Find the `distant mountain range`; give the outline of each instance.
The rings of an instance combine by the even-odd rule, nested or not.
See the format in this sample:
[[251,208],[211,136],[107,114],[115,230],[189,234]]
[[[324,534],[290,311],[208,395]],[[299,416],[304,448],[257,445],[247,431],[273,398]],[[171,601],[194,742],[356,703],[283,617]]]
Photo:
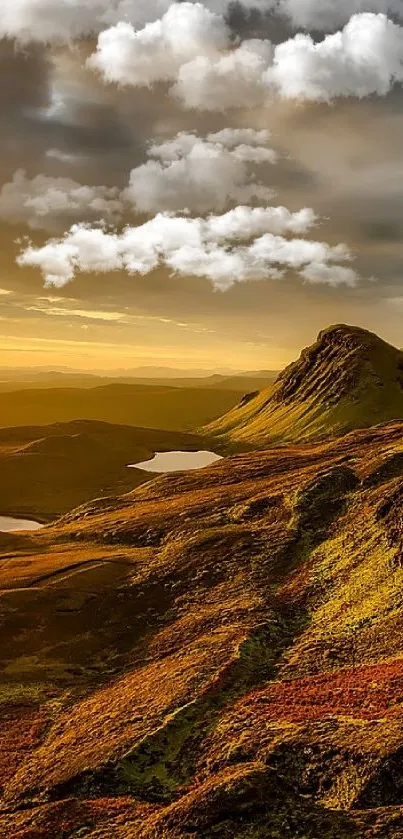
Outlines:
[[95,379],[121,380],[130,381],[134,379],[144,379],[148,380],[159,379],[193,379],[217,379],[231,377],[242,377],[265,378],[275,376],[277,371],[265,370],[252,371],[232,369],[220,370],[188,369],[150,366],[128,369],[124,368],[107,371],[87,371],[71,368],[58,368],[35,367],[29,368],[0,366],[0,381],[37,381],[56,378],[65,379],[72,378],[85,381]]
[[82,372],[66,371],[53,371],[15,370],[3,368],[0,372],[0,393],[18,390],[58,388],[73,388],[88,389],[110,384],[131,384],[135,386],[143,384],[152,387],[159,385],[167,387],[185,388],[210,387],[237,390],[241,392],[254,387],[260,388],[265,387],[275,379],[277,374],[275,371],[263,371],[222,374],[197,375],[197,372],[166,370],[160,373],[158,368],[149,368],[153,371],[147,376],[138,374],[134,375],[100,375]]
[[116,424],[139,426],[154,429],[178,431],[193,431],[223,414],[235,405],[245,391],[240,388],[213,386],[176,387],[170,384],[150,383],[123,383],[114,381],[97,387],[84,388],[63,386],[21,389],[0,393],[0,427],[35,425],[45,425],[57,422],[69,422],[77,419],[96,420]]

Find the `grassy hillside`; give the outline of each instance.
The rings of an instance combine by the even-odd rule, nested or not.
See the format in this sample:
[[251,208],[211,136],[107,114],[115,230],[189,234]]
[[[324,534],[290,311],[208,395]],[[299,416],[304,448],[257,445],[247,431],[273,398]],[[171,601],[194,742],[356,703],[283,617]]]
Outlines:
[[0,515],[14,515],[48,521],[97,496],[126,492],[151,478],[140,470],[126,468],[127,463],[140,462],[153,456],[156,451],[198,449],[201,441],[194,435],[182,433],[113,425],[94,421],[76,421],[46,426],[0,429]]
[[161,477],[122,497],[89,503],[40,533],[2,536],[0,619],[2,626],[0,694],[0,784],[3,790],[0,833],[10,839],[62,839],[83,836],[93,839],[327,839],[401,839],[403,828],[403,571],[401,559],[403,532],[403,422],[352,433],[334,442],[294,446],[238,455],[199,472]]
[[211,384],[211,386],[217,389],[227,389],[236,390],[242,393],[242,395],[255,390],[260,391],[270,386],[275,380],[278,374],[274,372],[267,371],[256,375],[251,374],[239,376],[232,376],[224,378]]
[[331,438],[352,430],[403,417],[403,353],[366,330],[340,325],[321,332],[316,343],[302,352],[299,360],[288,367],[270,388],[258,394],[252,393],[227,414],[207,427],[206,432],[232,442],[253,446],[263,446],[308,440]]
[[42,425],[58,422],[69,422],[77,419],[100,420],[106,422],[168,430],[189,431],[213,420],[229,409],[239,401],[241,391],[207,388],[177,388],[165,386],[111,384],[91,389],[69,388],[23,390],[0,394],[0,427],[31,425]]

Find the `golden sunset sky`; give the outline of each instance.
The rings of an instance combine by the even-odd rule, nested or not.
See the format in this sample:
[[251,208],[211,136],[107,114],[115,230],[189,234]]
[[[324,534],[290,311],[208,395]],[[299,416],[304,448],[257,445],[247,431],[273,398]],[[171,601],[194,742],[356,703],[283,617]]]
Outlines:
[[[149,86],[109,81],[86,62],[95,53],[100,24],[70,40],[52,32],[45,44],[27,3],[15,6],[15,19],[0,23],[1,122],[0,131],[0,366],[38,366],[106,370],[152,365],[189,369],[279,369],[292,360],[327,324],[345,322],[369,328],[396,345],[403,346],[403,116],[401,83],[391,80],[388,91],[366,95],[334,95],[329,102],[302,95],[290,98],[280,92],[246,107],[244,101],[225,110],[208,102],[199,107],[187,107],[159,78]],[[108,190],[106,221],[121,233],[125,225],[138,226],[169,208],[187,218],[220,215],[245,202],[247,184],[216,183],[216,200],[204,205],[185,173],[171,188],[190,193],[176,199],[161,191],[154,195],[152,209],[144,208],[151,189],[147,180],[143,205],[137,195],[138,179],[132,188],[138,211],[127,205],[115,216],[110,203],[129,187],[130,173],[151,162],[150,145],[168,143],[184,133],[195,133],[206,144],[208,135],[244,128],[270,132],[270,139],[260,144],[271,149],[276,161],[247,162],[248,179],[273,192],[271,200],[251,200],[252,205],[284,206],[292,213],[311,207],[319,219],[305,236],[333,247],[343,242],[349,250],[356,283],[341,283],[331,278],[308,279],[288,265],[281,276],[247,276],[220,289],[213,279],[162,263],[146,273],[131,273],[124,269],[77,270],[73,278],[59,287],[45,284],[43,273],[35,264],[18,265],[15,261],[30,240],[37,249],[54,238],[60,243],[72,224],[97,224],[106,214],[84,200],[71,206],[71,186]],[[231,49],[250,38],[269,39],[276,45],[294,37],[301,28],[285,15],[251,13],[237,7],[226,18],[232,37]],[[319,41],[349,21],[332,21],[309,29]],[[372,11],[373,3],[361,3],[359,11]],[[52,0],[56,22],[61,0]],[[266,12],[264,0],[256,0],[260,10]],[[134,22],[133,32],[144,26]]]

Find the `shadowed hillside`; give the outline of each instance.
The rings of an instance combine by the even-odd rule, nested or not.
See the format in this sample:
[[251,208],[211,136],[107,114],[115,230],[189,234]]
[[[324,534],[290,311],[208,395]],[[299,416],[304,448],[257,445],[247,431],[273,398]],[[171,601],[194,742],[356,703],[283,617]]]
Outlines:
[[126,468],[127,464],[147,460],[158,451],[199,449],[201,440],[194,435],[181,433],[123,426],[91,421],[76,421],[45,426],[29,427],[0,428],[0,514],[37,518],[41,521],[49,521],[76,506],[97,496],[126,492],[153,477],[139,470]]
[[69,422],[78,419],[98,420],[106,422],[168,430],[189,431],[218,417],[238,402],[242,391],[214,388],[177,388],[166,385],[144,385],[111,384],[90,389],[76,388],[34,389],[0,393],[0,426],[43,425],[58,422]]
[[299,359],[280,374],[272,387],[259,393],[252,393],[244,397],[238,405],[227,414],[207,427],[206,432],[236,443],[255,446],[261,446],[299,441],[330,438],[348,431],[403,417],[403,353],[371,333],[356,327],[339,325],[328,328],[319,334],[317,342],[303,351]]
[[2,625],[0,715],[2,809],[0,833],[10,839],[50,839],[83,836],[92,839],[244,839],[400,839],[403,831],[403,565],[403,422],[352,433],[336,441],[239,455],[201,471],[161,477],[124,496],[91,502],[40,533],[2,536],[0,617]]

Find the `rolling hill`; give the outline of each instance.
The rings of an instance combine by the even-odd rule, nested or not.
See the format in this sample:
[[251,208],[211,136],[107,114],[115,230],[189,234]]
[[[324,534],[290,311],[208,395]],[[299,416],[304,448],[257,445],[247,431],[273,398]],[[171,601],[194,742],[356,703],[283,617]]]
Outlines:
[[261,389],[268,386],[276,378],[277,373],[270,371],[247,372],[229,375],[220,374],[204,375],[179,375],[168,368],[165,374],[144,376],[139,374],[110,376],[80,372],[42,371],[19,371],[14,369],[0,368],[0,393],[12,392],[17,390],[67,388],[89,389],[103,386],[120,384],[133,386],[140,385],[151,387],[215,388],[243,392],[256,388]]
[[218,417],[238,402],[243,391],[217,388],[176,388],[168,385],[110,384],[93,388],[63,388],[31,389],[0,393],[0,427],[31,425],[45,425],[57,422],[69,422],[78,419],[96,420],[116,424],[130,425],[164,430],[191,431]]
[[283,371],[271,387],[259,393],[251,393],[245,396],[238,405],[217,421],[207,426],[205,432],[234,444],[256,447],[300,441],[331,438],[357,428],[361,428],[403,417],[403,353],[380,339],[374,334],[360,328],[337,324],[321,332],[316,343],[304,350],[298,360]]
[[122,496],[88,503],[38,533],[2,536],[0,570],[0,616],[2,628],[0,692],[0,783],[2,790],[0,833],[10,839],[258,839],[401,839],[403,828],[403,422],[393,422],[331,441],[239,454],[202,471],[164,476]]
[[139,470],[126,468],[127,463],[146,461],[158,451],[177,450],[192,450],[200,448],[200,438],[190,434],[115,425],[94,421],[76,421],[45,426],[0,428],[0,514],[11,515],[48,521],[97,496],[126,492],[151,478],[146,473]]

